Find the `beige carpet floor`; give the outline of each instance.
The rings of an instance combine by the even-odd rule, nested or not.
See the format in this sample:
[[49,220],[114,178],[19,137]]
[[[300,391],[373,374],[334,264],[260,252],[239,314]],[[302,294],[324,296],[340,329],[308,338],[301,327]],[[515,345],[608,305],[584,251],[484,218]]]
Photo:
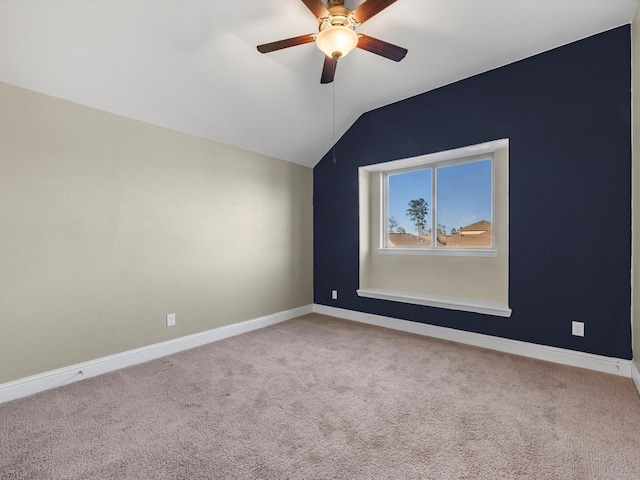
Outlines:
[[294,320],[29,397],[0,405],[0,479],[514,479],[640,479],[640,398],[630,379],[574,368],[311,314]]

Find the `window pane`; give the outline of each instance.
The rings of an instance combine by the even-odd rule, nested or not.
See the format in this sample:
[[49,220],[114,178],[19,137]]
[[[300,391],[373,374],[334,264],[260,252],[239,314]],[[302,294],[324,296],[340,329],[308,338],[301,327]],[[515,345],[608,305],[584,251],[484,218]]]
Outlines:
[[437,211],[438,237],[437,246],[463,248],[492,247],[492,161],[489,159],[480,161],[436,168],[437,186]]
[[388,230],[387,247],[431,247],[431,212],[432,168],[388,175]]

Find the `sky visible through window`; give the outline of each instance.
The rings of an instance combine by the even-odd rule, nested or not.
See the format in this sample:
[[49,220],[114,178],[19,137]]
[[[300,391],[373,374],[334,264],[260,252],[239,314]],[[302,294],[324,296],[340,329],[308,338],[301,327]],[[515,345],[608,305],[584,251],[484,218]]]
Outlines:
[[[446,235],[450,234],[452,228],[458,229],[482,220],[492,221],[491,216],[492,209],[491,202],[491,159],[441,167],[437,167],[437,189],[438,201],[437,224],[446,226]],[[422,198],[429,204],[429,214],[427,222],[427,230],[431,229],[435,220],[432,216],[433,210],[431,191],[432,168],[389,175],[388,215],[397,221],[397,228],[403,228],[407,233],[418,234],[413,222],[407,215],[406,211],[411,200]]]

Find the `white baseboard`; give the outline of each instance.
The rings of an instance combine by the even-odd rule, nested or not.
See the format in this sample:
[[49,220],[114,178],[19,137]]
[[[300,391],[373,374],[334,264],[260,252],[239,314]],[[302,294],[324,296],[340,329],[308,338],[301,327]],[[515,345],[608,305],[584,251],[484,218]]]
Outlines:
[[639,394],[640,394],[640,372],[637,368],[635,364],[635,363],[632,362],[631,370],[632,372],[632,378],[636,388],[637,389]]
[[0,385],[0,403],[6,402],[47,390],[130,366],[142,363],[168,355],[275,324],[313,312],[312,304],[301,307],[277,313],[263,317],[202,332],[108,356],[5,383]]
[[[614,358],[554,347],[541,345],[448,328],[355,311],[315,304],[313,306],[314,312],[354,321],[456,342],[538,359],[622,376],[631,378],[633,361],[629,360]],[[633,378],[640,392],[640,374]]]

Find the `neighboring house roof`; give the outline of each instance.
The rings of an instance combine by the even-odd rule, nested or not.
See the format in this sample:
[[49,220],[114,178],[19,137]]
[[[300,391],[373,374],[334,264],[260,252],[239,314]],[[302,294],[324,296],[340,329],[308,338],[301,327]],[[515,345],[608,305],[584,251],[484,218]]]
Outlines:
[[490,247],[492,244],[492,223],[486,220],[482,220],[480,221],[460,228],[460,234],[448,237],[447,247]]
[[480,221],[464,227],[459,228],[462,234],[468,234],[476,232],[480,233],[488,231],[491,232],[491,222],[484,220]]
[[388,246],[391,247],[421,247],[430,246],[431,240],[431,236],[423,236],[419,237],[415,235],[411,234],[403,233],[389,233]]
[[[460,234],[455,234],[450,236],[438,235],[438,245],[442,246],[463,248],[466,247],[490,247],[492,244],[492,223],[486,220],[480,221],[460,228]],[[431,245],[431,236],[421,236],[405,233],[389,233],[388,244],[389,247],[425,247]]]

